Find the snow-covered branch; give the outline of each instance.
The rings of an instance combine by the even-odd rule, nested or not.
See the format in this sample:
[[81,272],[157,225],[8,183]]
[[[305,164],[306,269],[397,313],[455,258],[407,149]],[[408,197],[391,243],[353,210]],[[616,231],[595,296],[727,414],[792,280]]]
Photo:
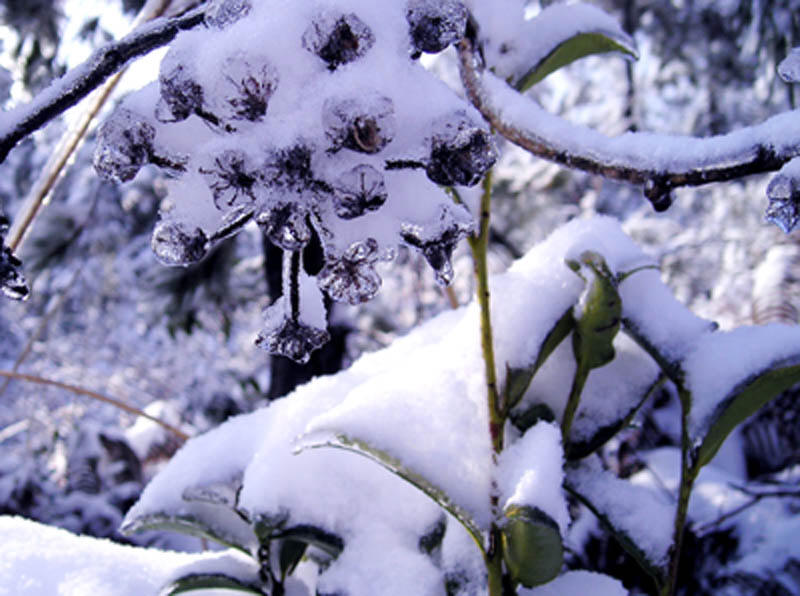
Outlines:
[[683,186],[696,186],[777,170],[800,153],[800,114],[794,110],[771,118],[760,124],[724,135],[705,138],[647,133],[628,133],[612,138],[580,125],[573,124],[544,110],[530,98],[523,95],[486,69],[475,41],[466,36],[458,45],[461,79],[469,99],[498,132],[513,143],[542,158],[612,179],[644,185],[644,193],[656,210],[663,211],[671,205],[671,189]]
[[88,60],[51,84],[48,88],[39,94],[28,104],[4,113],[0,115],[0,162],[4,161],[11,149],[21,140],[76,104],[122,68],[131,60],[146,54],[171,42],[180,31],[194,28],[204,21],[204,10],[196,9],[178,17],[156,20],[144,25],[119,41],[108,44],[96,50]]

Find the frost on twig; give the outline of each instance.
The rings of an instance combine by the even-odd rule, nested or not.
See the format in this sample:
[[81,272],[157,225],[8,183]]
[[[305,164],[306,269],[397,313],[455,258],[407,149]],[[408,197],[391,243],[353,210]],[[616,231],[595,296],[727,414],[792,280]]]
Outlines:
[[629,133],[612,139],[585,127],[573,124],[546,112],[532,100],[522,95],[486,69],[477,44],[469,34],[458,45],[461,78],[468,98],[498,133],[529,152],[548,160],[616,180],[643,185],[645,195],[660,212],[671,205],[670,193],[675,188],[731,180],[745,176],[778,170],[785,163],[800,153],[800,120],[796,111],[780,114],[758,125],[738,130],[726,135],[704,138],[644,133]]
[[204,11],[195,10],[179,17],[156,20],[141,27],[119,41],[101,47],[84,63],[53,83],[50,87],[38,95],[31,103],[5,113],[0,118],[0,162],[4,161],[11,149],[21,140],[79,102],[111,76],[120,70],[132,59],[143,55],[172,41],[180,31],[191,29],[204,22]]

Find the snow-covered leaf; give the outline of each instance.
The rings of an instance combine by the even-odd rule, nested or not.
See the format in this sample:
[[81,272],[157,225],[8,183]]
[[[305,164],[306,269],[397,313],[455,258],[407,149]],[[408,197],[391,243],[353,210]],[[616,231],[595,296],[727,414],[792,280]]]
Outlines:
[[546,8],[524,28],[524,35],[529,36],[535,41],[528,51],[526,71],[515,80],[515,87],[523,92],[553,72],[581,58],[594,54],[612,52],[619,52],[633,59],[639,58],[634,40],[610,17],[595,7],[583,4],[561,5],[556,4]]
[[757,373],[738,386],[720,402],[707,422],[708,426],[696,456],[697,465],[704,466],[710,462],[730,433],[740,424],[764,405],[779,394],[800,382],[800,350],[795,356],[771,364],[768,368]]
[[508,408],[512,408],[519,403],[527,390],[536,373],[547,359],[574,327],[574,320],[571,307],[557,321],[545,337],[535,361],[532,365],[522,368],[513,368],[507,365],[506,370],[505,399]]
[[531,589],[523,589],[518,592],[520,596],[585,596],[589,593],[593,596],[628,596],[629,592],[624,587],[620,581],[604,574],[583,570],[573,570],[565,573],[547,584]]
[[787,83],[796,83],[800,82],[800,47],[796,47],[791,49],[788,55],[778,64],[777,71],[782,80]]
[[464,526],[479,546],[483,548],[481,531],[478,525],[465,510],[456,503],[441,489],[422,475],[408,468],[399,460],[388,453],[372,446],[366,442],[340,433],[334,434],[325,433],[318,436],[308,436],[302,439],[298,450],[327,447],[338,448],[356,453],[374,461],[421,491],[449,513]]
[[618,478],[601,467],[596,459],[585,460],[578,466],[567,469],[566,489],[588,507],[604,527],[615,536],[621,545],[657,583],[663,578],[672,536],[673,505],[662,499],[652,491]]
[[266,594],[257,585],[220,573],[193,573],[177,579],[162,589],[159,596],[173,596],[199,590],[211,590],[216,589],[262,595]]
[[556,577],[561,569],[563,558],[563,548],[558,524],[538,508],[523,506],[511,506],[504,512],[505,518],[502,528],[503,554],[506,565],[513,579],[528,588],[545,583]]

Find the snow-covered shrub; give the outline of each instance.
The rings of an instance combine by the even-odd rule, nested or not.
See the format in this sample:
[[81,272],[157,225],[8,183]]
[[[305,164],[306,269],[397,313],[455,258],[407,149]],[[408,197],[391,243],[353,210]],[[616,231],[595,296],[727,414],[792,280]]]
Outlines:
[[[589,5],[553,5],[526,21],[523,2],[312,0],[212,0],[194,11],[143,32],[116,53],[126,57],[137,40],[174,41],[161,63],[158,81],[127,98],[100,128],[94,166],[102,176],[125,183],[149,162],[171,177],[151,247],[165,265],[187,265],[205,259],[214,246],[251,223],[283,253],[284,296],[269,308],[257,344],[302,363],[328,339],[324,297],[356,305],[374,298],[382,282],[374,266],[404,245],[422,253],[441,285],[452,281],[451,254],[467,238],[476,264],[477,302],[431,321],[383,351],[365,356],[345,372],[310,383],[271,407],[233,419],[188,443],[149,487],[125,520],[124,529],[171,528],[211,538],[251,558],[235,570],[207,568],[174,579],[166,593],[211,587],[234,588],[261,594],[540,594],[548,592],[622,594],[618,580],[565,569],[564,552],[575,541],[569,505],[581,504],[611,531],[663,595],[673,593],[693,486],[734,428],[767,401],[800,380],[800,330],[784,324],[722,333],[678,304],[661,282],[655,267],[610,219],[576,220],[490,281],[486,261],[492,188],[490,171],[499,154],[494,132],[537,155],[612,179],[638,184],[658,212],[670,207],[673,189],[781,169],[768,190],[768,217],[789,231],[798,224],[796,116],[789,114],[729,135],[705,140],[634,134],[612,140],[544,113],[524,92],[555,70],[588,54],[616,51],[635,57],[633,42],[608,15]],[[671,488],[678,503],[667,503],[651,487],[618,477],[603,465],[601,453],[663,384],[679,399],[679,473]],[[441,51],[455,44],[464,96],[452,91],[417,62],[421,53]],[[312,276],[303,269],[303,251],[317,237],[326,263]],[[19,285],[19,262],[3,244],[3,286]],[[107,50],[97,63],[117,55]]]

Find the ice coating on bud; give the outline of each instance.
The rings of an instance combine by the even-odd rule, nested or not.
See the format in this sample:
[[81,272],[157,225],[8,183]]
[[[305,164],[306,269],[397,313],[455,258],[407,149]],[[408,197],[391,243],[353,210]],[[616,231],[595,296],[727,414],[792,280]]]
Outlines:
[[307,222],[308,218],[308,213],[306,209],[297,203],[287,201],[283,201],[260,210],[255,213],[255,221],[264,233],[273,244],[288,251],[294,251],[302,249],[311,239],[311,230]]
[[198,228],[191,230],[181,222],[165,220],[161,220],[156,224],[151,239],[151,247],[159,261],[166,265],[173,266],[186,266],[201,260],[208,253],[208,239],[202,229]]
[[370,28],[356,15],[352,13],[344,14],[336,14],[324,13],[314,18],[302,37],[302,44],[304,48],[321,58],[327,65],[329,70],[333,71],[341,65],[354,61],[363,56],[375,44],[375,37]]
[[477,124],[463,111],[459,110],[434,122],[432,127],[434,131],[430,141],[431,151],[426,170],[427,177],[438,184],[449,186],[455,185],[472,186],[478,183],[483,176],[496,162],[498,155],[494,142],[488,130]]
[[789,53],[779,64],[777,68],[778,73],[782,80],[787,83],[796,83],[800,82],[800,47],[796,47],[791,49]]
[[143,165],[149,161],[152,154],[156,132],[153,126],[141,116],[128,109],[118,107],[99,128],[94,156],[94,167],[98,174],[105,179],[126,182],[134,178]]
[[278,85],[278,71],[264,56],[251,56],[241,53],[237,53],[227,58],[223,64],[223,83],[219,91],[221,98],[219,102],[218,111],[222,119],[232,126],[238,121],[256,122],[262,120],[266,114],[269,102]]
[[770,182],[767,188],[767,195],[769,202],[765,215],[766,220],[777,225],[787,234],[791,233],[800,222],[800,189],[795,179],[780,171]]
[[256,340],[256,344],[271,354],[287,357],[301,364],[307,363],[312,352],[322,346],[329,341],[330,336],[327,330],[314,327],[302,323],[288,315],[284,297],[282,297],[265,311],[265,325]]
[[346,302],[352,305],[356,305],[371,300],[379,291],[381,284],[381,279],[373,267],[378,258],[378,242],[373,238],[369,237],[363,241],[353,243],[340,258],[328,258],[325,265],[317,276],[318,286],[334,300],[338,302]]
[[266,186],[285,195],[293,194],[299,197],[310,196],[319,190],[320,183],[314,180],[311,164],[311,160],[313,151],[312,147],[301,142],[286,148],[268,150],[261,173],[261,177]]
[[422,52],[431,53],[436,53],[440,52],[463,37],[465,33],[468,15],[466,7],[458,0],[408,0],[406,18],[408,23],[410,40],[414,55],[418,55]]
[[205,21],[207,25],[218,29],[222,29],[246,17],[250,12],[252,8],[250,0],[211,0],[205,12]]
[[445,286],[451,284],[454,273],[451,261],[452,253],[459,241],[467,235],[473,232],[475,225],[467,211],[460,209],[454,212],[450,207],[442,207],[438,220],[434,225],[423,226],[418,224],[404,223],[401,227],[401,238],[409,245],[420,251],[434,271],[435,279],[439,285]]
[[343,219],[352,219],[360,216],[369,211],[377,210],[384,204],[388,197],[383,175],[376,169],[369,165],[361,164],[343,174],[333,183],[333,204],[336,215]]
[[193,114],[203,110],[204,94],[202,86],[183,60],[179,52],[171,51],[165,57],[161,65],[159,77],[159,87],[161,98],[156,108],[156,118],[161,122],[167,123],[183,121]]
[[20,260],[14,256],[9,247],[4,244],[4,240],[10,225],[8,218],[0,211],[0,291],[9,298],[17,300],[24,300],[29,294],[29,289],[21,270],[22,264]]
[[259,182],[259,177],[249,158],[243,151],[235,150],[226,150],[214,158],[213,163],[206,167],[198,168],[212,192],[215,206],[222,211],[230,207],[254,202],[256,198],[256,186]]
[[376,94],[372,97],[348,98],[328,98],[323,105],[323,124],[326,136],[331,142],[331,151],[335,152],[344,147],[353,151],[369,154],[380,152],[394,137],[396,126],[394,104],[390,98]]

